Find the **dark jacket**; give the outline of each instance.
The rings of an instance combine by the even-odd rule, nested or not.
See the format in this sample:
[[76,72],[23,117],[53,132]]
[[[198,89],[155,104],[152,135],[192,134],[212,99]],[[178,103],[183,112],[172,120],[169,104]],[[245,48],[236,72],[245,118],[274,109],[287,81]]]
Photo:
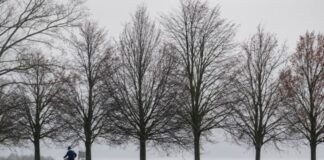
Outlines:
[[74,159],[78,156],[77,155],[73,150],[68,150],[68,151],[64,157],[64,158],[68,157],[68,160],[76,160]]

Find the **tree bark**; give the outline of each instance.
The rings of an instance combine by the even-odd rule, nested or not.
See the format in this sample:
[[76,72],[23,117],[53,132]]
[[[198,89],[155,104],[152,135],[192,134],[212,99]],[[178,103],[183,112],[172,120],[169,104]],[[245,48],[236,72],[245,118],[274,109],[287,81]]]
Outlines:
[[34,141],[34,149],[35,153],[33,154],[35,154],[34,157],[35,160],[40,160],[40,141],[37,137]]
[[85,143],[86,153],[86,160],[91,160],[91,141],[87,139]]
[[140,141],[140,160],[146,160],[146,140],[143,138],[141,138]]
[[197,134],[195,134],[194,137],[194,160],[200,160],[200,136]]
[[256,145],[255,148],[255,160],[260,160],[261,158],[261,145]]
[[317,147],[316,143],[311,143],[310,145],[311,159],[312,160],[316,160],[316,147]]

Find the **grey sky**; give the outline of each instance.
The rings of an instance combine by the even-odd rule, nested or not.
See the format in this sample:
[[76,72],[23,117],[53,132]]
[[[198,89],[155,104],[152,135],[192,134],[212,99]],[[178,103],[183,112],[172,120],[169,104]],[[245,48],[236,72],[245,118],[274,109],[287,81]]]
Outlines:
[[[286,41],[291,53],[294,49],[299,36],[307,31],[324,32],[324,0],[209,0],[210,5],[214,6],[218,4],[221,6],[222,17],[226,18],[231,21],[239,25],[236,40],[241,41],[248,38],[248,36],[255,32],[258,24],[262,24],[266,30],[276,34],[281,42]],[[85,3],[91,14],[91,18],[98,21],[101,26],[105,27],[113,38],[118,38],[118,35],[122,30],[125,23],[130,20],[130,15],[135,11],[137,4],[146,3],[152,19],[158,21],[159,15],[168,13],[179,6],[179,0],[89,0]],[[222,159],[226,158],[233,159],[254,158],[253,150],[247,150],[245,145],[241,146],[228,142],[224,142],[226,138],[221,134],[216,137],[217,144],[205,144],[202,159]],[[116,160],[138,159],[138,155],[137,148],[131,144],[126,147],[109,147],[103,144],[101,145],[95,145],[93,149],[93,160],[107,160],[111,159]],[[298,149],[290,147],[282,147],[283,151],[277,151],[271,147],[266,147],[262,156],[267,159],[304,159],[308,158],[308,147],[302,147]],[[53,146],[41,147],[41,151],[43,155],[55,157],[57,160],[61,160],[67,146]],[[152,149],[148,155],[148,159],[152,159],[157,158],[166,159],[163,153],[154,152]],[[324,146],[318,146],[318,160],[324,160]],[[192,159],[189,153],[179,154],[173,159],[181,159],[190,157],[185,159]],[[21,152],[30,155],[33,151],[32,146],[31,149],[15,149],[14,152]],[[13,151],[8,150],[4,150],[0,152],[7,155]],[[81,145],[75,148],[76,151],[85,149]]]

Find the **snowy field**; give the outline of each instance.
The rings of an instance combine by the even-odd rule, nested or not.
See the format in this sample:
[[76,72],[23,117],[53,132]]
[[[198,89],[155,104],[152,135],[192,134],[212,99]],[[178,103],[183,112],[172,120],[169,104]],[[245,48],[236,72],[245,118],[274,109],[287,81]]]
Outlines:
[[[183,159],[179,158],[180,159],[176,158],[158,158],[154,159],[148,159],[151,160],[193,160],[193,158],[188,159],[190,158]],[[219,158],[207,158],[205,159],[201,159],[204,160],[250,160],[254,158],[248,159],[235,159]],[[299,160],[297,159],[269,159],[264,158],[264,159],[261,160]],[[117,160],[135,160],[133,159],[114,159]],[[95,159],[98,160],[108,160],[108,158],[106,159]],[[303,159],[298,159],[301,160]]]

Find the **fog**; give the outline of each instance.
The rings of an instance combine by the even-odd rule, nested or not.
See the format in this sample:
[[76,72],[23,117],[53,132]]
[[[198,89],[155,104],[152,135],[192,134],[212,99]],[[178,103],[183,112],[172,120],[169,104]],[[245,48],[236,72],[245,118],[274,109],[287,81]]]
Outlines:
[[[247,39],[250,35],[256,31],[257,25],[261,24],[266,30],[276,34],[281,42],[286,42],[290,52],[293,52],[297,40],[299,36],[307,31],[324,32],[324,12],[323,8],[324,4],[324,0],[226,0],[209,0],[211,6],[219,4],[221,7],[222,17],[226,18],[238,25],[236,40],[238,42]],[[117,38],[125,23],[130,20],[130,16],[135,10],[137,5],[142,3],[146,4],[152,17],[158,22],[160,15],[166,14],[174,9],[179,7],[179,0],[92,0],[88,0],[86,3],[92,18],[98,21],[100,25],[106,28],[112,40]],[[253,148],[249,148],[245,145],[239,145],[231,141],[229,137],[216,130],[215,143],[204,143],[202,154],[202,160],[246,160],[254,158]],[[132,144],[127,144],[127,146],[109,146],[103,143],[94,145],[92,155],[94,160],[125,160],[138,159],[138,151],[136,146]],[[267,160],[287,160],[308,159],[309,155],[309,150],[307,146],[300,145],[298,148],[293,145],[285,145],[283,144],[280,151],[270,146],[265,146],[263,152],[262,159]],[[157,151],[153,148],[148,150],[147,159],[154,160],[189,160],[193,159],[190,151],[188,152],[179,152],[171,153],[168,157],[166,152]],[[62,160],[65,154],[67,146],[63,145],[56,145],[42,144],[41,151],[42,155],[52,157],[56,160]],[[8,156],[12,153],[23,155],[29,155],[33,153],[32,145],[21,148],[14,147],[9,149],[2,147],[0,151],[2,156]],[[324,149],[323,145],[318,145],[318,160],[324,160]],[[81,145],[74,147],[75,152],[84,151],[84,147]],[[0,160],[22,160],[17,156],[16,158],[0,158]],[[23,160],[30,160],[30,157]],[[52,160],[48,157],[47,160]]]

